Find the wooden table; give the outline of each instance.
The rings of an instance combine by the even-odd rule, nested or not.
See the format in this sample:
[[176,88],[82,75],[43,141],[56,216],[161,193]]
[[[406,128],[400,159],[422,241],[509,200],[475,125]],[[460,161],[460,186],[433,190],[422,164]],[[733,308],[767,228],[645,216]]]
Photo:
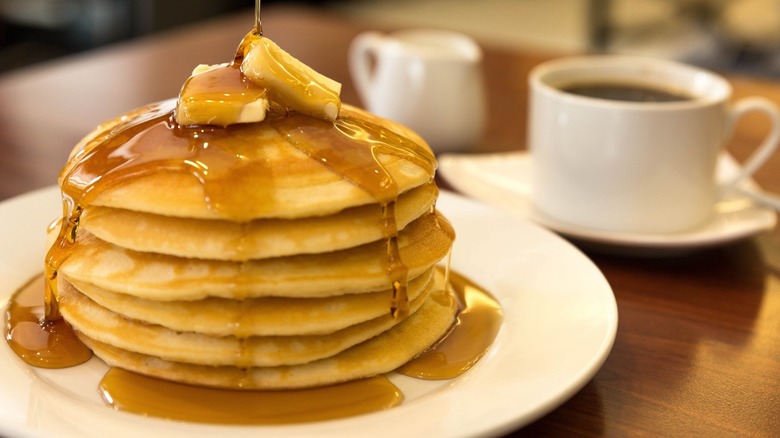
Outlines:
[[[519,431],[516,436],[780,436],[780,233],[776,230],[756,238],[680,257],[651,259],[589,253],[610,282],[617,299],[620,323],[614,348],[597,376],[565,404]],[[228,62],[242,36],[254,24],[250,12],[15,72],[0,78],[0,200],[55,183],[55,178],[71,147],[98,122],[148,102],[174,97],[195,63]],[[346,85],[342,95],[346,102],[359,104],[345,65],[347,44],[364,26],[311,10],[268,7],[264,12],[264,33],[305,62]],[[485,47],[485,70],[489,91],[489,127],[479,147],[480,152],[524,149],[527,92],[526,75],[532,66],[552,56],[523,52],[511,52]],[[742,160],[767,130],[767,122],[756,116],[738,126],[728,149]],[[736,96],[765,95],[780,104],[780,83],[732,77]],[[780,192],[780,156],[776,156],[755,178],[767,190]]]

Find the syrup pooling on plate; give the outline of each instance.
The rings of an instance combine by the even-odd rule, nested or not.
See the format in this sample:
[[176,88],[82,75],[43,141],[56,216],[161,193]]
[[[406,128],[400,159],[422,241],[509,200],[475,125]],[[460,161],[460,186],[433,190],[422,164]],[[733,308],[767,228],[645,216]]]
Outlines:
[[421,355],[399,368],[397,372],[409,376],[426,379],[449,379],[457,377],[472,367],[489,349],[501,326],[503,315],[500,305],[486,290],[457,272],[449,270],[449,284],[460,303],[460,310],[457,316],[457,320],[448,334],[436,345]]
[[144,376],[112,367],[100,382],[100,393],[109,405],[118,410],[168,419],[206,423],[260,425],[285,424],[331,420],[388,409],[400,404],[404,400],[400,390],[383,375],[334,385],[297,390],[275,391],[247,391],[207,388],[177,383]]
[[26,362],[32,365],[43,368],[61,368],[76,365],[84,362],[92,356],[92,352],[79,341],[69,324],[64,319],[46,320],[44,304],[42,298],[45,280],[44,276],[40,275],[31,280],[12,296],[5,315],[5,335],[8,343],[15,353]]

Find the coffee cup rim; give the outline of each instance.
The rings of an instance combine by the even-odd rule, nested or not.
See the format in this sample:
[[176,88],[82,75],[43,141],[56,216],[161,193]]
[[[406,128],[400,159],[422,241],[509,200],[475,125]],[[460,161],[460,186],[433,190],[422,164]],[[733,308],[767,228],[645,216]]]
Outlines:
[[[731,85],[725,78],[711,71],[679,62],[655,58],[625,55],[585,55],[560,58],[542,63],[533,68],[528,77],[529,85],[534,88],[567,100],[598,106],[643,110],[681,109],[721,103],[729,99],[732,93]],[[690,95],[691,99],[667,102],[640,102],[622,101],[577,95],[561,90],[565,86],[589,81],[594,82],[624,82],[639,85],[662,87]]]

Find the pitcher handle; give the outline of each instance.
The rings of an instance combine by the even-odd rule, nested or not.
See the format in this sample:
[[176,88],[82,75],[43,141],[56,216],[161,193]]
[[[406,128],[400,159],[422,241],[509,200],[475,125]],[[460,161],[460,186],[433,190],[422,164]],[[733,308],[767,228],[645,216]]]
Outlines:
[[385,37],[379,32],[370,31],[361,33],[354,38],[349,49],[349,68],[358,94],[365,105],[370,107],[372,98],[371,90],[374,89],[375,72],[377,71],[376,64],[379,60],[378,51]]

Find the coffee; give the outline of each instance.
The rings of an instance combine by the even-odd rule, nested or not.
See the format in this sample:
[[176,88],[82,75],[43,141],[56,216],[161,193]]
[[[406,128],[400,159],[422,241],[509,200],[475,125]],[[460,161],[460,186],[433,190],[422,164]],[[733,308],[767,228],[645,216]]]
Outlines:
[[645,85],[632,84],[626,83],[602,83],[595,82],[591,83],[585,83],[571,84],[561,88],[562,91],[572,94],[588,97],[611,100],[634,102],[674,102],[690,100],[694,97],[678,91],[666,90]]

